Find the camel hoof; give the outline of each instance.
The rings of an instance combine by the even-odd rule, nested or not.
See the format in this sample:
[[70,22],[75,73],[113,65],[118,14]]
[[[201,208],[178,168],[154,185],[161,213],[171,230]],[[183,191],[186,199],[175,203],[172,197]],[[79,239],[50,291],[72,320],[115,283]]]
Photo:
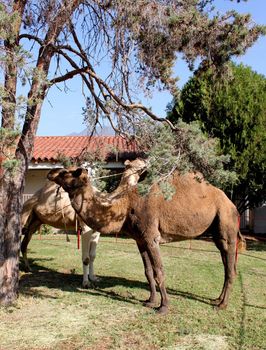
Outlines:
[[85,289],[89,289],[91,286],[90,282],[88,280],[87,282],[83,282],[82,284],[82,288]]
[[215,308],[218,310],[216,311],[225,310],[227,308],[227,304],[226,304],[222,302],[221,303],[215,306]]
[[159,315],[164,315],[168,313],[168,307],[166,306],[161,306],[155,309],[156,311]]
[[27,272],[32,272],[32,270],[29,265],[25,265],[24,267],[24,271]]
[[221,299],[217,298],[218,299],[212,299],[210,300],[210,304],[214,306],[218,306],[221,302]]
[[89,279],[90,281],[95,283],[96,282],[100,282],[101,280],[101,278],[100,277],[92,276],[93,277],[89,277]]
[[147,300],[143,302],[143,306],[150,308],[154,308],[156,304],[154,300],[154,302],[149,300]]

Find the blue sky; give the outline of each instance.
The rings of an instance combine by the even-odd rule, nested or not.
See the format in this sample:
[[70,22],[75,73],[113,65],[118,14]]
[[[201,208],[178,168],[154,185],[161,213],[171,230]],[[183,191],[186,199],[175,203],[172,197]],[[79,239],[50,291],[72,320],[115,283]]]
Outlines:
[[[45,101],[42,110],[41,118],[38,129],[37,135],[42,136],[62,136],[81,132],[85,127],[82,116],[82,107],[84,107],[84,98],[81,92],[81,86],[79,78],[74,78],[69,85],[70,90],[66,93],[55,86],[51,88]],[[251,13],[252,17],[256,23],[266,25],[266,0],[250,0],[246,2],[242,2],[238,4],[229,0],[216,0],[216,8],[222,12],[234,8],[241,13]],[[254,70],[266,76],[266,37],[261,37],[254,45],[253,47],[249,49],[245,55],[235,61],[242,62],[246,65],[250,66]],[[166,105],[172,100],[170,93],[165,92],[154,94],[152,99],[141,101],[151,107],[154,113],[160,116],[165,116]],[[191,74],[183,61],[178,61],[176,68],[177,74],[180,78],[179,83],[180,88],[187,80]]]

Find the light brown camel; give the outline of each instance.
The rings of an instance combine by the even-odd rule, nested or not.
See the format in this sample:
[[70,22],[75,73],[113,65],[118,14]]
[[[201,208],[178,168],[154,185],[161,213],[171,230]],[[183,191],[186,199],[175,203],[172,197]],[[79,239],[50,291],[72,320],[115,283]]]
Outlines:
[[26,271],[30,271],[30,267],[27,255],[27,248],[33,234],[40,228],[43,223],[59,229],[70,230],[76,231],[77,225],[81,230],[81,239],[83,270],[83,288],[89,288],[89,279],[94,282],[98,279],[94,274],[94,262],[96,255],[96,249],[99,239],[100,233],[90,228],[76,215],[74,210],[71,205],[68,194],[54,182],[47,181],[43,187],[33,194],[34,195],[24,203],[22,211],[22,232],[24,235],[21,245],[21,250]]
[[129,234],[137,243],[144,265],[145,272],[150,288],[150,296],[145,304],[151,307],[155,306],[156,290],[156,283],[160,291],[161,301],[158,311],[163,314],[167,312],[169,302],[165,286],[165,280],[162,261],[159,248],[160,243],[183,240],[197,237],[208,231],[212,233],[213,240],[221,254],[224,267],[224,283],[221,294],[214,302],[220,310],[227,306],[229,294],[236,271],[236,248],[239,235],[238,212],[234,205],[222,191],[203,180],[199,183],[194,174],[179,175],[178,173],[173,174],[171,182],[175,189],[175,193],[171,200],[165,200],[157,184],[153,185],[148,195],[141,197],[138,193],[136,188],[129,188],[125,191],[121,191],[119,196],[109,195],[104,197],[94,192],[85,171],[79,168],[74,171],[52,171],[48,174],[48,178],[60,185],[68,192],[72,205],[75,210],[89,226],[102,233],[107,233],[123,231]]
[[[27,248],[33,234],[39,229],[42,224],[46,224],[56,228],[67,230],[76,230],[77,224],[81,229],[81,236],[83,275],[83,288],[89,288],[89,280],[94,282],[98,280],[94,274],[94,262],[96,255],[96,249],[99,239],[100,233],[87,226],[81,218],[77,215],[72,207],[68,194],[55,183],[51,181],[47,181],[44,186],[40,189],[29,199],[24,203],[22,213],[22,231],[24,235],[21,245],[21,250],[26,271],[30,271],[30,266],[27,257]],[[126,167],[120,182],[120,189],[125,186],[133,186],[137,183],[138,177],[139,166],[144,167],[145,163],[140,160],[135,162],[125,162]],[[113,195],[119,192],[115,191],[114,190]],[[97,191],[94,187],[92,191]]]

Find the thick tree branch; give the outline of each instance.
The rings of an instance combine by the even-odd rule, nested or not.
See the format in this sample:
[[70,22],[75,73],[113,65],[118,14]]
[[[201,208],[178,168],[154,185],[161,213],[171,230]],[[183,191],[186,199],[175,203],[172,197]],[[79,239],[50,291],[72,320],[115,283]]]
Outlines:
[[33,40],[37,42],[40,46],[44,46],[44,44],[43,40],[42,40],[38,37],[30,34],[24,33],[19,35],[19,40],[20,40],[24,38],[31,40]]
[[64,75],[63,75],[59,77],[54,78],[50,80],[49,85],[52,85],[58,83],[63,82],[67,80],[71,79],[75,76],[79,74],[81,74],[87,71],[88,67],[83,67],[85,68],[79,68],[69,72]]

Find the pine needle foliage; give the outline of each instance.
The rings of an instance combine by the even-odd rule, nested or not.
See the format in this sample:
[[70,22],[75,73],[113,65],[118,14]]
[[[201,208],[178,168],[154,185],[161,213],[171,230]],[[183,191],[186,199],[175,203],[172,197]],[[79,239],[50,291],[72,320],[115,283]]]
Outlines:
[[169,126],[165,124],[149,125],[150,129],[150,136],[145,138],[142,132],[147,135],[147,126],[140,129],[139,136],[143,147],[147,149],[146,154],[148,158],[148,174],[144,182],[139,185],[140,192],[144,194],[147,193],[153,183],[158,182],[166,199],[171,199],[173,191],[169,182],[173,173],[177,171],[182,174],[189,172],[194,172],[198,181],[201,181],[203,178],[212,184],[221,188],[224,188],[235,183],[237,179],[236,173],[225,169],[224,165],[228,163],[231,157],[221,154],[218,139],[212,138],[203,133],[198,122],[186,123],[179,119],[176,125],[176,129],[172,130]]

